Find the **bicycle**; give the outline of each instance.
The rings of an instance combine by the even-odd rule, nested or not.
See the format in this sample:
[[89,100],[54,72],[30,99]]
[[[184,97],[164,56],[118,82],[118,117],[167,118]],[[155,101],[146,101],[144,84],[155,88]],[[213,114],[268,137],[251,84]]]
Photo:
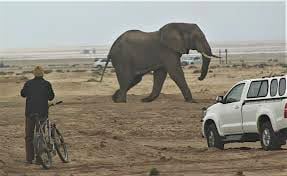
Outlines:
[[[49,122],[51,121],[47,118],[40,117],[38,114],[34,114],[34,118],[36,119],[36,128],[34,138],[34,149],[35,153],[38,158],[37,158],[44,169],[49,169],[52,165],[52,156],[56,156],[56,152],[63,163],[68,163],[69,161],[67,146],[62,135],[57,127],[55,123]],[[54,103],[49,105],[48,108],[62,103],[62,101],[58,101],[60,102]]]

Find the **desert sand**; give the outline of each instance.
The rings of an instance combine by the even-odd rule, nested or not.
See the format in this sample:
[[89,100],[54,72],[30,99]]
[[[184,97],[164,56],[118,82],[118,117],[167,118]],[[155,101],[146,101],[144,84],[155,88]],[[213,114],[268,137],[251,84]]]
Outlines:
[[53,158],[53,167],[49,170],[44,170],[38,165],[25,165],[24,133],[24,113],[25,99],[21,98],[19,93],[25,81],[33,77],[31,73],[24,72],[20,62],[18,66],[12,67],[10,72],[6,69],[0,76],[0,107],[1,111],[0,122],[0,175],[19,176],[63,176],[145,176],[153,168],[157,168],[163,176],[238,176],[242,175],[249,176],[280,176],[287,175],[287,147],[283,146],[280,151],[263,151],[259,143],[245,143],[225,144],[225,150],[208,149],[206,142],[201,136],[201,128],[202,108],[214,104],[216,95],[223,95],[232,85],[241,80],[266,76],[272,74],[287,74],[286,65],[275,63],[264,65],[249,66],[245,64],[234,65],[230,64],[219,66],[215,63],[211,64],[206,80],[198,81],[200,66],[184,68],[186,79],[197,103],[187,103],[183,101],[183,97],[173,81],[168,77],[165,83],[162,92],[158,99],[150,103],[142,103],[140,100],[149,94],[152,88],[152,74],[146,75],[141,83],[128,92],[128,103],[116,104],[112,102],[111,96],[118,87],[115,73],[110,69],[106,72],[103,83],[93,81],[99,78],[97,72],[85,64],[79,64],[70,69],[60,69],[46,66],[51,72],[44,77],[51,82],[56,94],[56,100],[63,100],[64,103],[50,110],[50,119],[55,122],[62,131],[69,148],[70,163],[63,164],[57,156]]

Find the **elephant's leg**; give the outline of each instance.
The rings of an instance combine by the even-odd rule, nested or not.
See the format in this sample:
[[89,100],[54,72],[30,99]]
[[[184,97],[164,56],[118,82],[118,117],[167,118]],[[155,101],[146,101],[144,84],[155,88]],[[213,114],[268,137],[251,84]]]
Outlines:
[[156,99],[159,95],[161,91],[162,87],[167,75],[167,72],[163,69],[159,69],[155,71],[154,71],[153,75],[154,77],[154,81],[153,88],[151,94],[147,97],[141,100],[144,102],[150,102]]
[[139,82],[140,82],[142,77],[141,76],[137,76],[137,77],[132,76],[129,71],[127,71],[123,73],[117,73],[117,76],[120,87],[121,88],[117,90],[112,97],[113,101],[117,103],[124,102],[126,102],[127,91],[134,86]]
[[177,85],[180,89],[185,99],[185,101],[190,102],[192,101],[192,95],[190,90],[186,82],[183,71],[181,67],[182,66],[174,65],[170,65],[169,69],[168,67],[168,72],[171,78]]
[[126,96],[130,79],[122,74],[117,73],[118,82],[120,86],[120,89],[116,90],[112,97],[112,100],[116,103],[126,102]]
[[136,76],[129,86],[128,89],[129,90],[136,85],[142,80],[142,75],[137,75],[139,76]]
[[115,103],[124,103],[126,102],[127,90],[128,89],[126,89],[121,88],[117,90],[114,94],[112,98]]
[[142,80],[142,75],[138,75],[140,76],[136,76],[132,81],[126,82],[121,82],[120,85],[120,89],[117,90],[112,97],[113,101],[118,103],[121,102],[126,102],[127,91],[133,87],[137,84]]
[[120,86],[120,90],[119,88],[115,93],[113,97],[113,101],[116,103],[124,103],[126,102],[126,98],[128,89],[128,86],[123,86],[125,87]]

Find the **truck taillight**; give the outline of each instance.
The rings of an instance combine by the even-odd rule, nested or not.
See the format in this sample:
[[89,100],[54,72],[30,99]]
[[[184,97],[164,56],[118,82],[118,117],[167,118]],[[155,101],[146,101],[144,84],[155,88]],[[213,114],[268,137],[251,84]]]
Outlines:
[[287,103],[285,104],[284,113],[284,118],[287,118]]

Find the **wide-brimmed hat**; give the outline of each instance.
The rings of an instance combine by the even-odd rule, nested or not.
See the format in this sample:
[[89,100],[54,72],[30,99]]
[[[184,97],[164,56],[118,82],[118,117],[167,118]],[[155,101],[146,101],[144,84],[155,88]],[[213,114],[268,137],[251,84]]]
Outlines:
[[40,66],[36,66],[33,71],[34,76],[37,77],[43,77],[44,75],[44,71],[42,67]]

